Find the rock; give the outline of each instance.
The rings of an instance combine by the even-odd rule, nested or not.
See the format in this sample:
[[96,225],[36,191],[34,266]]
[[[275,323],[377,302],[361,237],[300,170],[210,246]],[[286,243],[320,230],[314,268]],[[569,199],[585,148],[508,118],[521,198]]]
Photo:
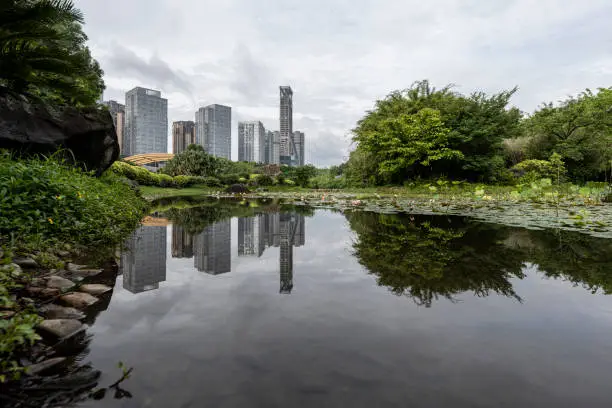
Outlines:
[[0,271],[4,272],[8,272],[10,271],[13,276],[20,276],[22,273],[22,269],[19,265],[15,263],[10,263],[12,264],[1,265],[0,267]]
[[[14,257],[13,262],[21,267],[21,268],[26,269],[33,269],[39,267],[38,263],[34,260],[30,258],[15,258]],[[1,128],[1,123],[0,126]],[[0,137],[1,139],[1,134]]]
[[27,375],[34,376],[42,374],[47,371],[65,362],[67,357],[56,357],[46,360],[42,361],[42,362],[25,367]]
[[68,277],[75,280],[82,280],[82,279],[95,276],[103,272],[103,269],[82,269],[78,270],[70,271],[65,275]]
[[44,297],[55,297],[60,295],[61,291],[60,289],[54,288],[43,288],[40,294]]
[[70,256],[70,252],[65,250],[60,250],[56,251],[57,255],[61,257],[66,257]]
[[102,284],[84,284],[79,287],[79,290],[83,292],[88,293],[92,295],[101,295],[108,292],[112,290],[112,288],[106,285]]
[[80,320],[86,317],[84,313],[72,307],[66,307],[54,304],[49,304],[41,307],[40,311],[46,318],[51,319],[75,319]]
[[63,296],[61,298],[62,301],[71,306],[80,309],[82,309],[92,305],[98,301],[97,298],[87,293],[80,292],[71,293]]
[[241,184],[233,184],[225,189],[226,194],[227,193],[237,193],[241,194],[248,193],[250,192],[248,188],[245,185]]
[[67,270],[72,272],[77,271],[83,268],[86,268],[86,265],[80,265],[69,262],[66,264],[66,268]]
[[73,287],[74,283],[71,281],[65,278],[58,276],[52,276],[47,279],[46,286],[49,288],[54,288],[62,290],[67,290]]
[[85,329],[85,325],[79,321],[75,319],[49,319],[45,320],[38,325],[38,329],[51,334],[58,338],[63,339],[69,338]]
[[83,167],[88,170],[93,170],[99,175],[113,163],[119,156],[119,145],[113,121],[109,112],[95,107],[78,109],[73,107],[45,104],[31,100],[26,97],[8,92],[5,88],[0,88],[0,148],[8,148],[21,155],[42,154],[49,155],[54,154],[61,148],[70,150],[65,156],[70,160],[74,159]]

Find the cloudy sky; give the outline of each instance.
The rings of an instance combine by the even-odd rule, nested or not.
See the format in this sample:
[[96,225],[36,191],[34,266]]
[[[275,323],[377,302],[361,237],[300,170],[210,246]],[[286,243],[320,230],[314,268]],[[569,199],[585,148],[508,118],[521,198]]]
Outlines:
[[212,103],[226,104],[233,108],[233,159],[237,158],[237,121],[261,119],[267,129],[278,130],[278,85],[290,85],[294,91],[294,129],[305,131],[307,140],[306,161],[322,166],[341,162],[350,150],[350,130],[367,109],[392,90],[406,88],[415,80],[428,79],[437,87],[454,82],[458,91],[468,93],[477,90],[492,92],[519,86],[512,103],[528,113],[544,101],[555,101],[585,89],[612,85],[612,0],[602,0],[227,0],[75,0],[85,14],[90,47],[105,71],[106,99],[124,100],[124,93],[137,85],[161,90],[169,102],[169,121],[193,120],[196,108]]

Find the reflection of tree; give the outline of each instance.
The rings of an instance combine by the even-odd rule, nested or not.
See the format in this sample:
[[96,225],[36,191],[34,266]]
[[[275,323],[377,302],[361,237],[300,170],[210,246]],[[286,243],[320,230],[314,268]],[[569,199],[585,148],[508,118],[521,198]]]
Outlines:
[[409,296],[419,304],[430,306],[434,300],[440,297],[451,299],[455,295],[468,290],[479,296],[486,296],[492,292],[520,299],[513,289],[510,279],[523,277],[522,269],[525,262],[536,264],[544,275],[548,277],[567,280],[594,292],[601,290],[606,294],[612,294],[612,241],[569,231],[533,230],[472,222],[460,217],[387,215],[368,213],[351,212],[346,215],[351,227],[358,235],[354,244],[355,254],[361,264],[378,277],[378,283],[389,288],[394,293]]
[[577,285],[581,285],[594,293],[598,290],[602,290],[606,294],[612,294],[612,240],[593,237],[575,232],[563,231],[529,231],[534,248],[529,251],[529,260],[538,265],[546,276],[565,279]]
[[370,213],[348,213],[347,217],[352,228],[357,234],[357,240],[354,244],[355,254],[361,264],[378,277],[378,283],[389,288],[394,293],[409,296],[418,303],[430,307],[433,301],[441,297],[452,299],[455,294],[471,290],[476,296],[487,296],[491,291],[518,299],[509,280],[514,277],[521,277],[522,258],[519,253],[506,247],[499,242],[505,229],[468,223],[458,218],[451,220],[444,217],[411,217]]

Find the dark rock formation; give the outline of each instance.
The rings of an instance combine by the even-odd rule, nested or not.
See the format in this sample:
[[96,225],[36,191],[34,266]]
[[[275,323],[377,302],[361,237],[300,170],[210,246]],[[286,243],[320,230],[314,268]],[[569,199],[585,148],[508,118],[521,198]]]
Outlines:
[[60,149],[67,149],[64,157],[74,160],[87,170],[94,171],[99,175],[113,163],[119,156],[119,144],[111,116],[109,112],[95,107],[90,108],[78,109],[71,107],[59,107],[47,105],[9,92],[5,88],[0,88],[0,148],[8,148],[21,155],[43,154],[48,156],[56,152]]
[[241,184],[233,184],[225,189],[226,194],[227,193],[244,194],[245,194],[250,192],[248,188],[245,185]]

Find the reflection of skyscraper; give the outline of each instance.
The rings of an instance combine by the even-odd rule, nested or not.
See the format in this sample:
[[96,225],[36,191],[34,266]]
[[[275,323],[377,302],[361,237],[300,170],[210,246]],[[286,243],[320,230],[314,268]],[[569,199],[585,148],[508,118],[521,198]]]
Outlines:
[[159,288],[159,282],[166,280],[166,245],[167,227],[163,227],[143,226],[134,232],[134,233],[127,243],[128,251],[124,252],[122,256],[121,263],[123,274],[123,287],[134,294]]
[[194,252],[194,264],[198,271],[216,275],[229,272],[231,271],[231,227],[230,220],[228,219],[206,227],[204,231],[193,238]]
[[280,293],[289,294],[293,287],[293,245],[291,233],[292,231],[292,218],[291,214],[281,212],[280,217]]
[[187,233],[184,229],[184,227],[174,224],[172,227],[172,258],[189,258],[193,257],[193,237]]
[[238,219],[238,256],[261,256],[265,247],[264,247],[262,226],[261,224],[262,218],[258,216],[252,217],[244,217]]

